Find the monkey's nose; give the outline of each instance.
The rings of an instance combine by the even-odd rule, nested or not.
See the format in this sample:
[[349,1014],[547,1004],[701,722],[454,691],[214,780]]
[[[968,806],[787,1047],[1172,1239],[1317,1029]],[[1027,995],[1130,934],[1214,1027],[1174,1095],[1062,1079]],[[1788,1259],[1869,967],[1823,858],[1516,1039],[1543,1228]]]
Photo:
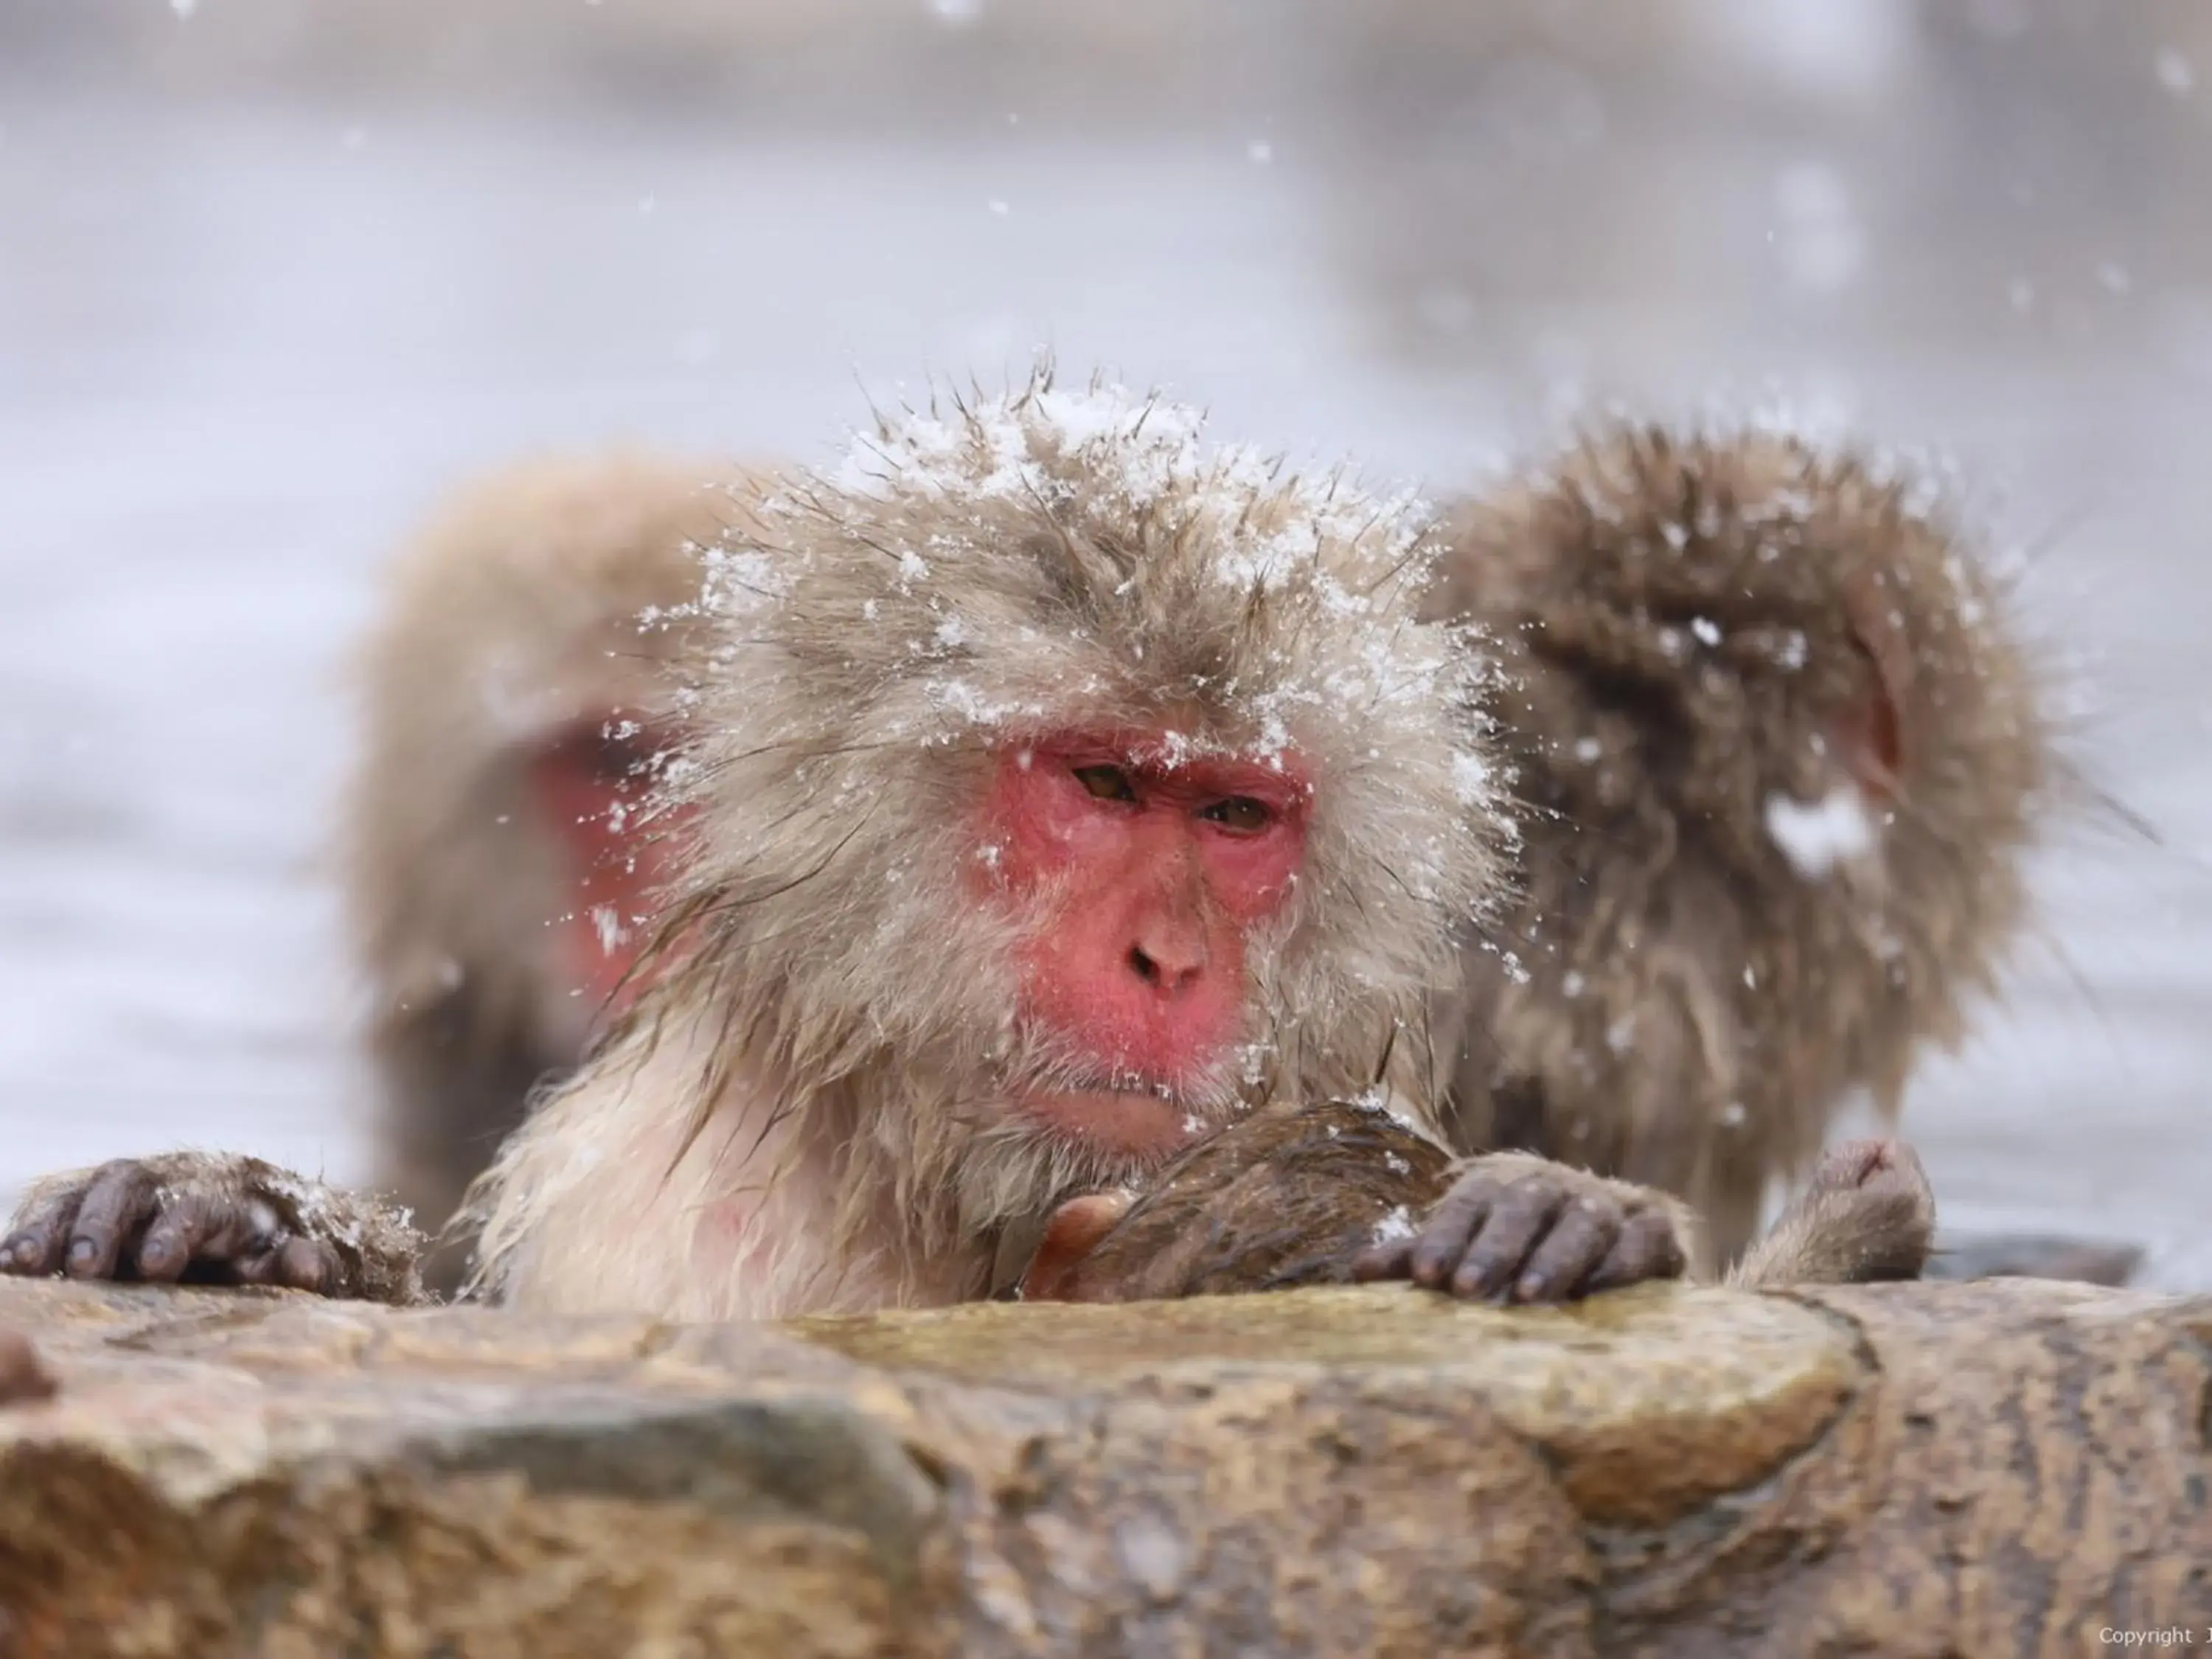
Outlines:
[[1165,997],[1175,997],[1195,984],[1204,970],[1207,957],[1201,944],[1155,939],[1132,945],[1127,956],[1127,965],[1138,979]]

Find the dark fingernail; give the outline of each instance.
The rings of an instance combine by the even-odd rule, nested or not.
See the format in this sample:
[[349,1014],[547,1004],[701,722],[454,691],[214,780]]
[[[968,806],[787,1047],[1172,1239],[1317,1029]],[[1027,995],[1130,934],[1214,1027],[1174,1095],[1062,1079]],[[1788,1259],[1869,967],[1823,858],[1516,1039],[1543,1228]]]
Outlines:
[[1522,1276],[1513,1286],[1513,1295],[1519,1302],[1530,1303],[1544,1300],[1548,1288],[1547,1282],[1540,1274],[1529,1273]]
[[98,1243],[88,1237],[79,1237],[73,1239],[69,1248],[68,1256],[71,1265],[84,1265],[93,1261],[98,1254]]

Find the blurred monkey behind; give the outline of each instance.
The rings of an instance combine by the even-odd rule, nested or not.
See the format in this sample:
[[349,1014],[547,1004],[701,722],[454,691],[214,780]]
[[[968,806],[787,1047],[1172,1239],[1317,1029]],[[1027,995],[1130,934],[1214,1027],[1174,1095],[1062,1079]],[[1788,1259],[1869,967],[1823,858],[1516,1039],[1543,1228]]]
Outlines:
[[[370,996],[368,1042],[375,1076],[374,1179],[434,1232],[523,1113],[533,1086],[572,1068],[585,1054],[646,935],[641,925],[678,826],[644,812],[657,757],[678,729],[673,662],[694,626],[682,611],[700,586],[702,550],[718,535],[717,501],[731,470],[713,463],[618,456],[514,465],[465,488],[437,514],[395,564],[385,611],[357,663],[364,731],[340,821],[348,923]],[[430,1262],[433,1284],[455,1285],[462,1258],[449,1246]]]

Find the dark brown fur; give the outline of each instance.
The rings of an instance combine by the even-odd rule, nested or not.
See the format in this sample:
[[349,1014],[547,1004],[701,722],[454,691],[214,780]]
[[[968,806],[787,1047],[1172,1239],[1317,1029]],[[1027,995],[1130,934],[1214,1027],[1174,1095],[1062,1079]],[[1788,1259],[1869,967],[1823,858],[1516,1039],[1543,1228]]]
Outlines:
[[1053,1218],[1033,1259],[1017,1264],[1021,1294],[1030,1299],[1119,1301],[1266,1290],[1349,1280],[1352,1261],[1389,1214],[1425,1212],[1448,1188],[1455,1161],[1437,1141],[1401,1123],[1379,1109],[1337,1103],[1315,1107],[1267,1108],[1182,1155],[1143,1190],[1073,1200],[1073,1214]]
[[[1433,613],[1474,618],[1490,634],[1505,670],[1498,724],[1519,814],[1518,907],[1468,953],[1465,1000],[1445,1010],[1439,1048],[1457,1055],[1446,1131],[1468,1148],[1516,1146],[1681,1194],[1701,1211],[1723,1261],[1750,1242],[1768,1182],[1806,1170],[1838,1104],[1859,1089],[1893,1119],[1915,1054],[1959,1036],[1966,1000],[1987,987],[2022,917],[2021,854],[2053,769],[2037,686],[1995,577],[1902,477],[1782,437],[1677,438],[1653,428],[1618,428],[1593,436],[1546,472],[1459,508]],[[1864,804],[1869,851],[1814,872],[1794,866],[1773,825],[1825,799],[1844,811]]]

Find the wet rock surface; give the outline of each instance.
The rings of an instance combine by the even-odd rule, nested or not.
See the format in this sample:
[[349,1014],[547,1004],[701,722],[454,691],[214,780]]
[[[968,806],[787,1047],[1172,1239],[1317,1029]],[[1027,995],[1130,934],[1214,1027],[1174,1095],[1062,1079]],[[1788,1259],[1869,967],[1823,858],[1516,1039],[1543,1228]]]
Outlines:
[[1706,1290],[1637,1290],[1565,1311],[1497,1311],[1381,1286],[1110,1308],[1002,1305],[775,1328],[669,1326],[642,1319],[544,1320],[474,1309],[398,1312],[270,1292],[140,1290],[0,1280],[0,1322],[52,1383],[0,1402],[0,1654],[510,1655],[1521,1654],[2075,1654],[2100,1650],[2100,1632],[2212,1621],[2212,1303],[2022,1279],[1757,1296]]

